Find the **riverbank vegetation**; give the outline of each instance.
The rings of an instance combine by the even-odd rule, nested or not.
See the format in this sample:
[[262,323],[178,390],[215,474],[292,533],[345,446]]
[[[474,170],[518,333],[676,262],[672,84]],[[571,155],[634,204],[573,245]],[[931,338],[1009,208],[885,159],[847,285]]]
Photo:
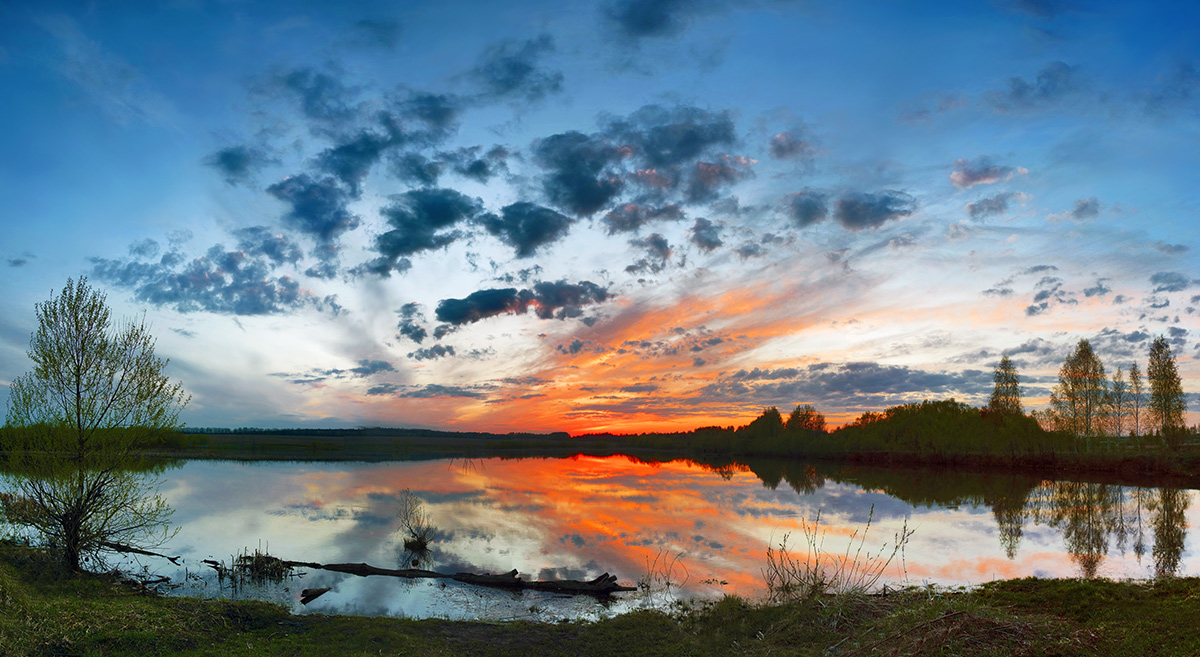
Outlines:
[[1170,578],[1151,583],[1027,579],[990,583],[970,592],[914,589],[882,595],[818,596],[773,605],[732,597],[709,603],[678,606],[669,612],[638,611],[591,623],[479,622],[312,615],[294,616],[281,607],[260,603],[160,597],[107,575],[80,576],[66,572],[55,557],[31,548],[0,543],[0,653],[16,657],[50,655],[365,655],[388,654],[453,655],[771,655],[1091,655],[1098,654],[1191,655],[1200,650],[1200,627],[1191,621],[1200,613],[1200,580]]

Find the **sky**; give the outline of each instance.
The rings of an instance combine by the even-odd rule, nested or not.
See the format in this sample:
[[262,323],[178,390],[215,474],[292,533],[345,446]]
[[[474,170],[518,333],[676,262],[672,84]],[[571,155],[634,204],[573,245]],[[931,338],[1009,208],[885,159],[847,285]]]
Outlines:
[[1200,7],[1193,3],[1030,0],[883,3],[848,0],[604,0],[598,3],[360,2],[352,3],[183,0],[157,3],[5,2],[0,18],[0,402],[14,378],[26,372],[35,307],[79,275],[104,292],[117,317],[144,316],[157,337],[156,351],[193,398],[181,417],[191,427],[405,426],[488,431],[639,432],[747,423],[765,407],[812,403],[836,424],[890,405],[949,397],[982,406],[1001,355],[1015,360],[1030,408],[1044,407],[1062,361],[1080,339],[1089,339],[1109,372],[1145,364],[1153,337],[1167,337],[1189,397],[1189,424],[1200,420],[1200,187]]

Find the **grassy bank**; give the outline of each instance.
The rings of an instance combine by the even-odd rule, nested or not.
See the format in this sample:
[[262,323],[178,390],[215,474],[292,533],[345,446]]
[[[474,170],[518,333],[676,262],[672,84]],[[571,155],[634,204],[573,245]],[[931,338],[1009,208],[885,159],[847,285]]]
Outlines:
[[1200,579],[1178,579],[1152,584],[1065,580],[1020,580],[994,583],[969,593],[914,591],[884,596],[839,596],[766,607],[734,598],[677,613],[637,612],[595,623],[494,623],[327,616],[294,616],[269,604],[156,597],[105,576],[68,577],[45,554],[26,548],[0,544],[0,655],[423,655],[776,655],[1091,655],[1095,654],[1190,655],[1200,650]]

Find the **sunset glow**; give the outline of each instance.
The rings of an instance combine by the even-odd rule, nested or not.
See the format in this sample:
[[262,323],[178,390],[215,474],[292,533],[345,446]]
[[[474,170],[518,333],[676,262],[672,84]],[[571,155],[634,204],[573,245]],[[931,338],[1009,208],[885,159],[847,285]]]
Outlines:
[[992,368],[1007,354],[1020,372],[1026,410],[1044,408],[1062,362],[1079,339],[1088,338],[1110,374],[1145,360],[1153,338],[1167,338],[1187,392],[1189,426],[1200,422],[1200,187],[1195,144],[1200,143],[1200,8],[1191,2],[646,2],[285,2],[76,3],[18,0],[0,6],[0,195],[4,200],[0,274],[0,407],[14,378],[26,372],[35,305],[79,275],[104,292],[117,317],[145,314],[172,375],[193,397],[182,418],[190,427],[410,427],[473,431],[653,432],[746,424],[768,406],[815,405],[834,426],[891,405],[952,397],[978,407],[990,393]]

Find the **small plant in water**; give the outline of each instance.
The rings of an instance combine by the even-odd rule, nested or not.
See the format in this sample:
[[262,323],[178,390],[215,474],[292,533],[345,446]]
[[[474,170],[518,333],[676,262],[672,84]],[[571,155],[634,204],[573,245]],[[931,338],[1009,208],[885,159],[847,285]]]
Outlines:
[[681,552],[673,555],[664,549],[660,549],[653,559],[646,557],[647,571],[638,581],[638,589],[652,606],[656,603],[656,596],[668,601],[673,597],[672,589],[686,584],[690,578],[690,573],[682,559],[685,554]]
[[423,501],[407,488],[400,493],[398,516],[401,527],[406,533],[403,544],[406,553],[402,559],[405,565],[416,567],[426,560],[431,551],[429,545],[436,528],[431,524],[429,514],[425,509]]
[[864,547],[873,519],[873,504],[865,527],[853,531],[843,554],[830,554],[823,550],[826,531],[820,524],[820,511],[812,522],[802,522],[802,530],[808,550],[803,557],[794,555],[788,545],[789,534],[784,535],[778,546],[767,546],[767,566],[762,572],[767,585],[769,601],[774,602],[813,599],[826,594],[865,593],[874,589],[880,578],[898,555],[903,559],[903,550],[913,533],[908,527],[906,519],[891,545],[885,543],[876,553]]

